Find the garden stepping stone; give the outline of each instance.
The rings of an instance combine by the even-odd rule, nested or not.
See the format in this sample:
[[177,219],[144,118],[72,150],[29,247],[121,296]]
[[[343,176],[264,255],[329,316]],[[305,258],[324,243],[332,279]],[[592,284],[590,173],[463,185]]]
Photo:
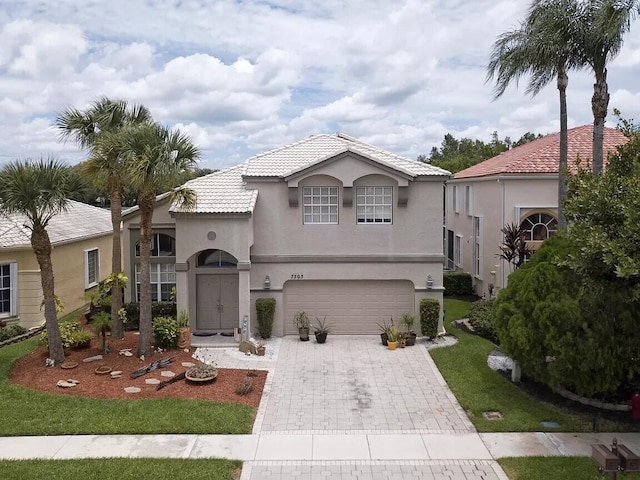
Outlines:
[[162,371],[161,374],[162,377],[168,377],[170,378],[175,376],[175,373],[171,371]]
[[133,354],[131,351],[131,349],[123,349],[119,351],[119,355],[121,355],[129,357],[133,356]]
[[195,364],[191,362],[182,362],[182,366],[186,368],[190,368],[195,366]]
[[137,387],[127,387],[123,390],[127,393],[133,394],[141,392],[141,389]]
[[83,359],[84,364],[85,363],[88,363],[101,360],[103,359],[103,355],[97,355],[95,356],[90,357]]
[[158,385],[160,382],[160,380],[152,378],[148,379],[145,379],[145,383],[151,385]]
[[57,386],[61,388],[68,388],[75,387],[76,385],[76,383],[71,382],[64,380],[60,380],[57,382]]
[[72,383],[76,385],[80,383],[80,381],[75,379],[67,379],[67,382]]
[[121,378],[122,376],[122,371],[112,371],[110,374],[111,378]]

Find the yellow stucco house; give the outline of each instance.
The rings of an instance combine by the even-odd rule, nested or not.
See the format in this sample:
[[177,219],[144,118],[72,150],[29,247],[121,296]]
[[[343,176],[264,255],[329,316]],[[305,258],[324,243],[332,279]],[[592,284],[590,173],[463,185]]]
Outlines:
[[[47,229],[53,247],[52,258],[55,280],[55,292],[64,304],[66,313],[72,311],[87,303],[86,293],[93,288],[110,273],[111,261],[112,230],[110,211],[71,200],[68,211],[59,214],[51,220]],[[18,323],[26,328],[37,326],[44,321],[44,313],[41,309],[42,293],[39,264],[31,248],[30,239],[31,232],[25,225],[25,218],[19,215],[0,215],[0,319],[10,324]]]

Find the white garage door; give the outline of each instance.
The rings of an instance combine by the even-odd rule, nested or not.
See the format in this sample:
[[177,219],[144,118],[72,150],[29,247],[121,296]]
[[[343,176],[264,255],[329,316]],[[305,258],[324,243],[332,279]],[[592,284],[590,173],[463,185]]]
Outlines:
[[396,323],[404,313],[414,313],[414,287],[410,281],[388,281],[290,281],[284,284],[284,330],[287,335],[299,333],[293,323],[293,317],[297,311],[306,311],[313,324],[316,316],[322,319],[326,315],[327,323],[331,325],[333,334],[375,334],[380,332],[377,323],[388,322],[392,316]]

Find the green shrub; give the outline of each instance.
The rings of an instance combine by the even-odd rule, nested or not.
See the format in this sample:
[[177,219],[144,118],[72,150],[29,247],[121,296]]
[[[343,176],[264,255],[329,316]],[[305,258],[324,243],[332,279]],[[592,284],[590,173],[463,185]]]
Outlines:
[[437,334],[440,312],[440,302],[436,299],[420,299],[420,314],[421,332],[423,336],[426,336],[432,339],[436,338]]
[[258,330],[260,337],[265,339],[271,337],[274,318],[274,314],[276,305],[276,300],[272,298],[258,298],[255,303],[257,316]]
[[25,328],[19,325],[13,325],[8,327],[2,328],[0,330],[0,342],[10,339],[23,334],[27,332]]
[[444,295],[447,296],[454,296],[474,295],[471,275],[469,273],[459,272],[452,272],[448,273],[444,273],[443,277]]
[[155,338],[155,347],[164,349],[175,348],[177,347],[178,333],[179,332],[178,323],[175,317],[166,317],[160,316],[154,318],[152,327]]
[[[79,346],[89,341],[93,338],[92,334],[81,327],[79,321],[75,320],[74,321],[62,322],[59,325],[62,342],[64,348],[71,348]],[[39,340],[41,344],[48,345],[47,331],[45,330],[40,335]]]
[[[125,329],[129,331],[139,330],[139,321],[140,311],[138,302],[130,302],[123,305],[126,315]],[[169,302],[152,302],[152,318],[163,316],[164,317],[177,317],[177,307],[175,303]]]
[[498,343],[498,339],[492,321],[492,312],[493,300],[479,300],[471,304],[468,319],[474,330],[477,334],[495,343]]

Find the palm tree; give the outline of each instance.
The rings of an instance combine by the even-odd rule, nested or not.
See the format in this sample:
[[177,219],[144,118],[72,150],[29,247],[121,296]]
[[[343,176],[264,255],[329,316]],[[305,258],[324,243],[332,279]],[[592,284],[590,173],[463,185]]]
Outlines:
[[82,187],[78,178],[62,163],[54,159],[42,160],[37,161],[17,161],[7,164],[0,172],[0,211],[9,214],[23,215],[26,219],[26,227],[31,230],[31,245],[40,267],[41,281],[44,299],[45,318],[48,342],[49,356],[56,364],[63,362],[65,357],[57,318],[53,267],[51,259],[52,246],[47,231],[48,224],[55,215],[67,210],[69,203],[68,197],[79,192]]
[[[170,130],[160,125],[148,122],[140,125],[130,125],[117,132],[104,135],[98,142],[101,148],[115,148],[120,152],[133,188],[137,190],[140,215],[140,335],[137,352],[138,357],[149,354],[152,328],[150,274],[150,250],[152,234],[152,219],[156,201],[156,191],[171,190],[177,179],[194,168],[200,153],[189,137],[176,130]],[[178,188],[171,191],[172,200],[189,208],[195,201],[193,190]]]
[[500,35],[494,44],[487,69],[487,82],[496,79],[495,98],[500,97],[512,81],[518,82],[524,75],[530,75],[529,82],[526,92],[534,97],[555,78],[557,82],[560,104],[560,142],[558,192],[558,223],[561,228],[566,227],[566,222],[562,213],[562,205],[567,193],[565,173],[567,167],[568,147],[566,90],[568,85],[568,71],[579,66],[579,58],[571,39],[576,26],[576,16],[578,5],[575,0],[536,0],[532,3],[525,20],[518,28]]
[[610,97],[608,92],[607,73],[607,64],[618,55],[622,47],[624,34],[629,31],[631,22],[640,8],[640,3],[636,0],[589,0],[580,4],[579,17],[582,21],[575,23],[579,27],[575,32],[574,44],[579,50],[581,57],[580,62],[582,66],[588,66],[592,69],[595,76],[594,90],[591,103],[594,120],[593,136],[592,169],[595,174],[601,174],[603,170],[604,151],[603,153],[604,127]]
[[[113,100],[103,97],[96,101],[87,109],[83,111],[71,108],[58,115],[56,122],[61,138],[65,140],[72,138],[82,148],[90,148],[90,156],[83,166],[84,170],[92,178],[105,184],[109,197],[113,233],[112,248],[112,274],[122,273],[121,233],[121,223],[122,201],[127,179],[119,152],[113,148],[105,149],[99,147],[98,139],[106,132],[116,133],[126,125],[151,121],[151,115],[145,107],[136,104],[129,106],[125,100]],[[113,282],[111,290],[111,302],[112,338],[123,338],[124,333],[123,325],[118,313],[123,303],[121,285],[117,282]]]

